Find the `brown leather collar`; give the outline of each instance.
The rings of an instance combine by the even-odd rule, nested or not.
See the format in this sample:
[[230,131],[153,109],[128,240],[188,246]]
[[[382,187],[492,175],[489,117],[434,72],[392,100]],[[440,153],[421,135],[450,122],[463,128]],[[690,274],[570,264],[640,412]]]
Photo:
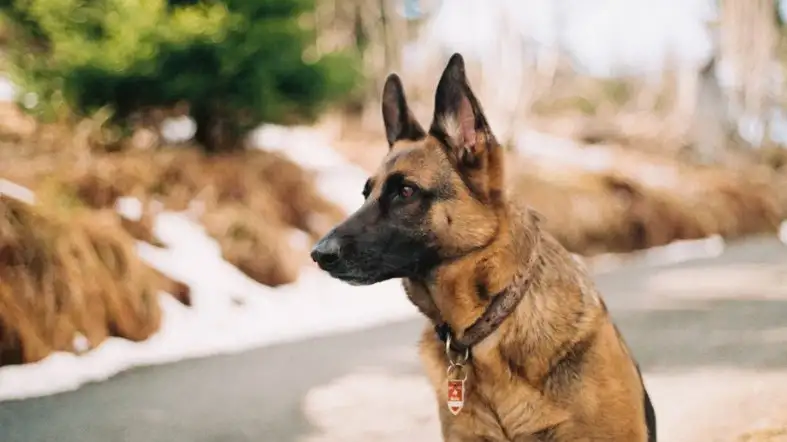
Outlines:
[[494,296],[490,304],[481,316],[458,337],[453,332],[448,324],[443,321],[439,322],[435,325],[435,330],[440,340],[446,343],[450,336],[450,346],[453,351],[469,355],[472,348],[492,334],[513,312],[530,289],[537,275],[535,273],[538,268],[536,264],[540,255],[541,234],[540,229],[536,229],[536,240],[527,264],[523,270],[515,278],[511,285],[498,294]]

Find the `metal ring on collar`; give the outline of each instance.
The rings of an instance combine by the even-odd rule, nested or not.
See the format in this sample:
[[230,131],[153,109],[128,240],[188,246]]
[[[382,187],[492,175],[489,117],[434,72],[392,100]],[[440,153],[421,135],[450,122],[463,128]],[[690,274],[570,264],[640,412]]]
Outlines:
[[465,363],[469,360],[469,348],[466,348],[462,358],[457,360],[452,360],[452,353],[451,346],[452,336],[450,332],[447,334],[446,345],[446,354],[448,358],[452,365],[461,365]]

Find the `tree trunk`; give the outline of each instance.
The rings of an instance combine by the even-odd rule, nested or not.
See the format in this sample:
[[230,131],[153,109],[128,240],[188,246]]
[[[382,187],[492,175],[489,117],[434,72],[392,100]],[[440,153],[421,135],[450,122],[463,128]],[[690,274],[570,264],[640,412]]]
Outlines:
[[195,135],[195,141],[201,145],[207,153],[219,153],[235,151],[243,148],[241,132],[234,120],[225,113],[215,110],[195,110],[193,117],[194,117],[197,127]]
[[724,0],[721,4],[721,26],[720,30],[721,44],[720,61],[729,77],[728,95],[732,112],[738,121],[750,129],[749,140],[756,148],[767,141],[767,116],[772,104],[772,82],[777,41],[776,5],[773,0]]
[[694,153],[698,161],[702,163],[711,163],[720,159],[721,155],[727,146],[728,135],[734,131],[734,126],[728,117],[725,104],[724,94],[715,76],[716,60],[712,60],[698,75],[698,87],[691,128],[691,136],[694,146]]

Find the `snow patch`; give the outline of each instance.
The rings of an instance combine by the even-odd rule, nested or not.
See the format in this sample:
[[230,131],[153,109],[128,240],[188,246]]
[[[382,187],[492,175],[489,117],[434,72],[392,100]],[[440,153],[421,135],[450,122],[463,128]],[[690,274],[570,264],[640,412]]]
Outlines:
[[73,342],[73,346],[76,353],[83,353],[89,350],[89,342],[85,336],[80,333],[77,333],[74,338]]
[[707,238],[688,240],[678,240],[662,246],[658,246],[632,253],[614,253],[600,254],[586,259],[591,269],[596,273],[604,273],[616,269],[625,264],[637,263],[646,265],[657,266],[682,263],[695,260],[718,257],[724,252],[726,244],[723,238],[717,234]]
[[18,89],[10,79],[4,75],[0,75],[0,101],[5,102],[12,102],[16,97],[18,93]]
[[35,204],[35,196],[33,192],[25,187],[4,179],[0,178],[0,195],[5,195],[29,204]]
[[196,133],[197,127],[196,122],[188,116],[183,115],[183,116],[174,117],[165,119],[161,124],[160,131],[163,138],[172,143],[184,142],[193,138]]
[[123,217],[131,221],[139,221],[143,215],[143,205],[139,199],[132,197],[122,197],[117,199],[115,206],[115,210]]
[[293,249],[300,250],[305,250],[309,248],[311,241],[309,234],[301,230],[297,229],[293,229],[293,231],[289,234],[288,239],[289,244]]

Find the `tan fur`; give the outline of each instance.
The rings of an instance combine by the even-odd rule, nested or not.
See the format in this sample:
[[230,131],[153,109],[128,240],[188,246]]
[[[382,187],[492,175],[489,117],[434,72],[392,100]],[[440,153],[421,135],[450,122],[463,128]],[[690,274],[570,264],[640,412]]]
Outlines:
[[[408,296],[432,322],[445,321],[458,336],[484,313],[494,296],[507,288],[525,290],[523,281],[533,280],[519,305],[495,332],[472,348],[472,358],[468,366],[467,397],[463,411],[454,417],[446,406],[447,389],[445,344],[437,338],[431,322],[425,329],[420,348],[423,365],[435,391],[444,439],[451,442],[474,441],[647,441],[643,386],[635,363],[612,321],[590,277],[559,243],[539,227],[540,216],[508,200],[503,185],[503,152],[489,132],[478,131],[474,142],[448,148],[431,134],[418,141],[405,140],[392,143],[390,152],[372,179],[371,199],[379,196],[386,177],[395,172],[424,188],[449,187],[453,196],[434,203],[422,229],[437,238],[442,257],[450,257],[424,278],[402,280]],[[450,123],[446,131],[459,131],[457,123],[449,118],[435,121]],[[472,167],[463,166],[463,155],[474,155]],[[535,266],[527,267],[535,252]]]
[[[644,421],[643,392],[638,373],[624,344],[620,339],[592,283],[570,256],[551,237],[545,236],[542,242],[535,284],[515,311],[494,334],[474,348],[467,386],[468,398],[463,411],[457,416],[452,416],[445,407],[447,357],[431,326],[426,328],[421,345],[421,356],[427,374],[435,389],[445,441],[479,440],[479,435],[493,441],[532,441],[545,440],[568,441],[646,441],[646,430]],[[426,296],[433,299],[442,317],[456,330],[462,330],[483,312],[485,305],[479,305],[471,277],[491,271],[475,264],[475,258],[449,265],[429,288],[405,283],[410,297]],[[584,350],[585,360],[576,378],[561,372],[560,361]],[[519,226],[521,235],[532,234],[535,229],[529,221]],[[538,437],[538,433],[550,431],[550,438]],[[516,272],[496,267],[498,274]],[[523,265],[523,259],[508,265]]]
[[[456,330],[463,330],[482,314],[489,302],[480,302],[477,290],[478,280],[486,281],[486,293],[497,293],[503,289],[529,256],[535,235],[542,235],[537,267],[534,271],[536,282],[515,311],[494,334],[474,348],[467,386],[468,398],[464,410],[457,416],[452,416],[445,407],[447,358],[444,352],[444,344],[437,339],[431,325],[426,328],[421,346],[421,355],[427,374],[435,389],[445,441],[479,440],[480,435],[492,441],[589,440],[646,441],[642,392],[638,373],[624,344],[620,339],[593,284],[581,268],[557,242],[537,228],[533,217],[520,214],[508,218],[510,229],[501,229],[493,243],[486,248],[440,268],[428,285],[405,280],[405,287],[411,299],[420,297],[432,300],[436,312]],[[583,350],[586,358],[576,380],[559,372],[561,359],[574,352]],[[550,439],[538,438],[538,432],[553,431]]]

